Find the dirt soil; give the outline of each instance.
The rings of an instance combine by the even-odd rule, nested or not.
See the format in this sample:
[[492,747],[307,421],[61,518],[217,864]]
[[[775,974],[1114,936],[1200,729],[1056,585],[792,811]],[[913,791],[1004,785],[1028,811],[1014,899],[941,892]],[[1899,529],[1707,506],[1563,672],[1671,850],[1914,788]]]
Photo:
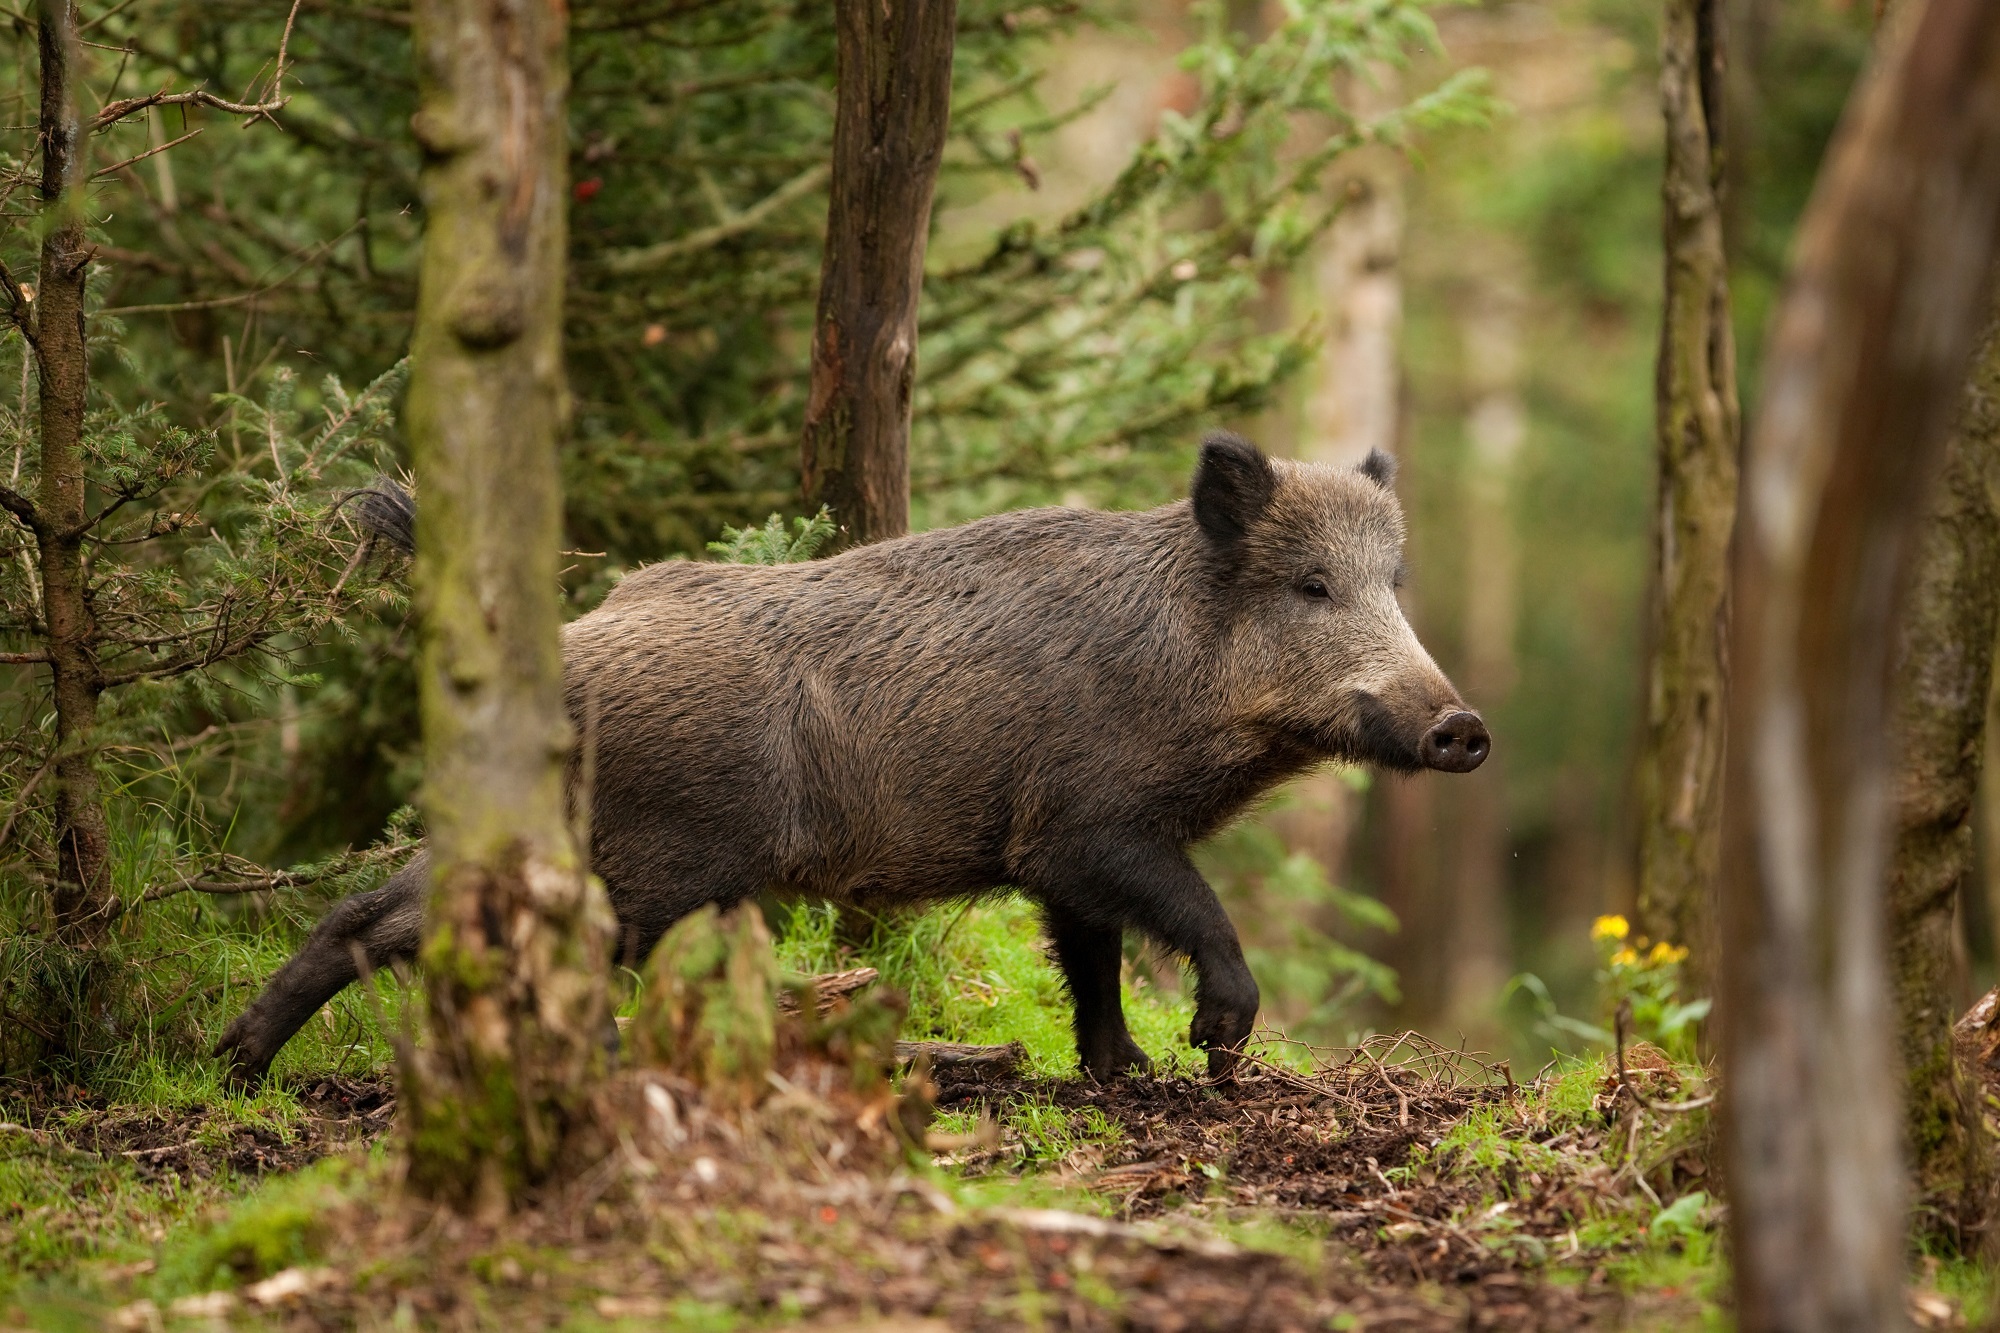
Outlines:
[[[1115,1199],[1117,1218],[1039,1209],[964,1210],[904,1164],[915,1119],[885,1088],[855,1093],[849,1069],[797,1050],[778,1074],[782,1092],[753,1113],[711,1108],[691,1083],[663,1070],[628,1070],[603,1095],[604,1146],[593,1168],[536,1208],[488,1226],[438,1210],[371,1176],[315,1223],[329,1268],[243,1273],[241,1287],[155,1308],[134,1301],[118,1317],[137,1328],[156,1318],[252,1316],[300,1329],[348,1329],[416,1319],[423,1326],[518,1328],[564,1324],[582,1307],[610,1320],[698,1319],[721,1307],[789,1326],[984,1329],[1290,1330],[1329,1327],[1393,1330],[1597,1328],[1686,1312],[1662,1297],[1627,1298],[1575,1241],[1579,1182],[1529,1182],[1528,1201],[1513,1205],[1520,1246],[1475,1239],[1460,1223],[1482,1200],[1478,1185],[1425,1172],[1391,1184],[1417,1144],[1436,1144],[1467,1111],[1516,1096],[1504,1070],[1440,1048],[1407,1046],[1370,1052],[1309,1078],[1269,1066],[1245,1066],[1233,1080],[1130,1078],[1103,1085],[946,1069],[937,1075],[936,1103],[948,1110],[1029,1100],[1103,1112],[1124,1134],[1036,1169]],[[387,1083],[326,1078],[301,1091],[313,1112],[285,1138],[201,1112],[176,1118],[95,1109],[62,1137],[75,1149],[126,1156],[151,1175],[286,1171],[385,1133],[395,1105]],[[1298,1221],[1330,1242],[1319,1260],[1290,1258],[1219,1240],[1211,1223],[1275,1217]],[[968,1174],[1022,1168],[1021,1150],[1003,1143],[944,1156]],[[1571,1278],[1547,1281],[1541,1261],[1553,1259]]]
[[[1470,1235],[1461,1220],[1480,1213],[1490,1187],[1470,1177],[1420,1167],[1413,1179],[1393,1184],[1386,1173],[1406,1166],[1416,1145],[1436,1146],[1470,1110],[1519,1095],[1505,1069],[1408,1037],[1377,1042],[1379,1048],[1308,1079],[1271,1066],[1245,1069],[1230,1081],[1134,1078],[1103,1085],[1081,1080],[1052,1085],[1013,1076],[941,1075],[939,1107],[962,1110],[1044,1099],[1074,1111],[1093,1106],[1125,1131],[1119,1144],[1073,1151],[1060,1165],[1064,1177],[1118,1198],[1128,1219],[1203,1215],[1238,1220],[1274,1215],[1308,1223],[1348,1252],[1376,1304],[1393,1292],[1422,1293],[1465,1327],[1562,1329],[1618,1324],[1639,1313],[1606,1279],[1600,1256],[1584,1252],[1575,1235],[1591,1197],[1616,1187],[1607,1175],[1509,1181],[1522,1197],[1502,1206],[1509,1222],[1503,1243]],[[1008,1160],[1005,1144],[957,1156],[968,1172]],[[1542,1274],[1550,1258],[1584,1281],[1549,1282]],[[1380,1326],[1432,1327],[1407,1309]],[[1617,1128],[1615,1113],[1608,1116],[1588,1148]],[[1377,1327],[1378,1311],[1356,1308],[1366,1327]],[[1605,1088],[1604,1109],[1615,1112],[1615,1087]],[[1553,1133],[1528,1129],[1532,1137],[1553,1142]]]
[[395,1105],[393,1084],[385,1077],[359,1078],[324,1076],[298,1088],[304,1115],[288,1124],[285,1131],[245,1124],[225,1111],[200,1106],[165,1112],[112,1105],[93,1100],[46,1104],[36,1119],[45,1123],[58,1115],[63,1123],[60,1139],[68,1149],[130,1159],[143,1177],[175,1175],[209,1179],[226,1170],[252,1176],[297,1170],[346,1147],[378,1138],[391,1124]]

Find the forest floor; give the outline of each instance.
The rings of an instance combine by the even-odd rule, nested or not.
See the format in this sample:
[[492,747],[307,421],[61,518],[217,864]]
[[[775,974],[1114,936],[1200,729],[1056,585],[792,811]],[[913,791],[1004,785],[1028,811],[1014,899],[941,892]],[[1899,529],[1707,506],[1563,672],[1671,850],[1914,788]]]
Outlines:
[[[606,1095],[616,1143],[576,1183],[535,1210],[493,1225],[472,1224],[404,1197],[388,1141],[394,1093],[385,1078],[325,1078],[293,1089],[299,1111],[287,1124],[256,1123],[221,1107],[163,1112],[54,1099],[0,1143],[14,1198],[0,1197],[0,1241],[39,1253],[0,1298],[0,1324],[34,1327],[760,1327],[1270,1329],[1699,1328],[1717,1321],[1716,1208],[1705,1193],[1707,1114],[1647,1111],[1602,1058],[1574,1061],[1517,1084],[1503,1067],[1411,1037],[1383,1038],[1311,1070],[1258,1061],[1219,1083],[1180,1075],[1095,1082],[1003,1072],[939,1073],[926,1155],[890,1131],[895,1101],[851,1094],[841,1071],[802,1055],[779,1078],[784,1091],[751,1115],[708,1110],[692,1087],[658,1071],[628,1071]],[[1700,1076],[1641,1046],[1627,1052],[1628,1086],[1655,1102],[1699,1092]],[[1930,1326],[1963,1326],[1957,1296],[1927,1288],[1912,1309]]]
[[[930,982],[915,989],[917,1035],[1025,1033],[1030,1059],[1015,1065],[951,1067],[858,1091],[853,1068],[791,1040],[761,1107],[734,1110],[664,1069],[626,1068],[598,1097],[598,1147],[565,1187],[503,1221],[465,1221],[402,1190],[390,1063],[334,1014],[257,1098],[228,1095],[203,1061],[160,1062],[187,1081],[129,1084],[108,1094],[60,1086],[0,1090],[0,1330],[276,1328],[1095,1329],[1670,1329],[1727,1327],[1720,1206],[1712,1199],[1708,1073],[1643,1045],[1556,1060],[1533,1077],[1409,1033],[1319,1053],[1269,1038],[1227,1079],[1203,1079],[1185,1051],[1154,1074],[1096,1083],[1069,1073],[1065,1011],[1044,995],[1039,956],[1007,972],[1011,952],[977,975],[979,999],[924,1010]],[[1923,1263],[1909,1300],[1918,1327],[1977,1327],[1988,1313],[1987,1277],[1968,1263]],[[1128,998],[1137,1022],[1185,1031],[1185,1012],[1143,993]],[[354,1074],[313,1072],[373,1051]]]

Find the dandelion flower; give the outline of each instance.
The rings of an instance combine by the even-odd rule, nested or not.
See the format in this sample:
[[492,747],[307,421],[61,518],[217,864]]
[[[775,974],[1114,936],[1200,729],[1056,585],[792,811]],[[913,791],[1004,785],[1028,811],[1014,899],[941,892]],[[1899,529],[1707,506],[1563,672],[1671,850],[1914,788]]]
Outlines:
[[1623,915],[1606,915],[1596,918],[1590,931],[1592,940],[1624,940],[1630,932],[1630,925]]

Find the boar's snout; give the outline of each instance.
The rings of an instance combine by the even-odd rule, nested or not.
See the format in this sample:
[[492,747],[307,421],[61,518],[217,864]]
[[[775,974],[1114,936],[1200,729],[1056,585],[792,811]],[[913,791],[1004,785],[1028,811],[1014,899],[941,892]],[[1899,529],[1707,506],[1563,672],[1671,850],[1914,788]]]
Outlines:
[[1446,714],[1433,724],[1420,740],[1419,751],[1422,764],[1429,769],[1455,773],[1470,772],[1481,765],[1490,751],[1490,736],[1482,719],[1474,711],[1456,710]]

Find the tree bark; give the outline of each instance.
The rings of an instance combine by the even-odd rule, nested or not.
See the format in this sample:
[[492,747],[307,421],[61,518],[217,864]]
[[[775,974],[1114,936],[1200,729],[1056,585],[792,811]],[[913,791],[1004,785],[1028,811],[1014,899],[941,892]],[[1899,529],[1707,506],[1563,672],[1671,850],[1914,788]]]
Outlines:
[[1726,701],[1729,550],[1736,517],[1740,426],[1724,239],[1722,126],[1725,74],[1718,0],[1666,0],[1661,49],[1661,98],[1666,130],[1663,224],[1665,296],[1656,382],[1658,482],[1646,732],[1639,760],[1640,850],[1638,913],[1644,934],[1690,946],[1690,988],[1703,994],[1713,973],[1713,894],[1718,862]]
[[1917,1177],[1920,1231],[1960,1246],[1976,1245],[1992,1180],[1992,1156],[1984,1137],[1978,1090],[1956,1059],[1953,1030],[1962,984],[1955,909],[1961,888],[1973,870],[1975,797],[1981,775],[1996,633],[2000,631],[2000,514],[1994,500],[2000,481],[2000,327],[1989,324],[1946,449],[1944,466],[1919,541],[1899,642],[1894,721],[1897,758],[1894,837],[1888,887],[1891,968],[1906,1086],[1906,1139]]
[[802,477],[807,508],[828,505],[841,528],[840,545],[863,544],[906,533],[909,525],[909,440],[918,337],[917,318],[933,194],[948,123],[957,0],[837,0],[838,82],[829,210],[802,448]]
[[2000,235],[2000,10],[1986,0],[1933,0],[1893,26],[1848,110],[1801,226],[1792,277],[1777,316],[1744,487],[1731,636],[1732,689],[1722,852],[1722,1027],[1737,1315],[1742,1329],[1888,1329],[1904,1326],[1905,1204],[1892,1035],[1882,933],[1890,789],[1890,672],[1900,589],[1974,339],[1988,309],[1986,285]]
[[34,343],[39,397],[39,486],[34,517],[57,733],[53,797],[57,860],[53,907],[58,937],[80,948],[100,944],[116,913],[109,873],[109,837],[93,742],[103,678],[97,659],[97,636],[83,554],[87,496],[83,425],[88,385],[88,358],[85,337],[85,290],[90,256],[85,239],[85,193],[80,162],[83,146],[76,95],[77,18],[75,0],[43,0],[39,13],[41,196],[46,220],[35,297]]
[[563,0],[419,0],[414,13],[421,104],[413,125],[425,156],[422,185],[427,218],[407,415],[422,503],[415,576],[422,630],[420,681],[426,772],[422,795],[434,877],[422,957],[428,975],[431,1045],[405,1074],[412,1185],[428,1195],[483,1212],[498,1211],[557,1170],[605,1059],[608,906],[585,874],[565,819],[562,760],[572,742],[562,696],[557,590],[561,519],[556,450],[565,410],[560,333],[566,245],[566,20]]
[[[1471,397],[1465,425],[1468,445],[1462,484],[1464,642],[1461,681],[1468,698],[1491,716],[1513,691],[1517,669],[1519,547],[1512,509],[1515,467],[1526,436],[1526,411],[1521,396],[1524,297],[1514,280],[1515,256],[1503,249],[1482,259],[1463,304],[1462,334],[1466,386]],[[1446,1021],[1462,1031],[1493,1036],[1494,1007],[1512,966],[1507,906],[1508,842],[1505,765],[1491,759],[1480,771],[1452,784],[1446,793],[1447,825],[1455,830],[1454,884],[1445,925]]]

